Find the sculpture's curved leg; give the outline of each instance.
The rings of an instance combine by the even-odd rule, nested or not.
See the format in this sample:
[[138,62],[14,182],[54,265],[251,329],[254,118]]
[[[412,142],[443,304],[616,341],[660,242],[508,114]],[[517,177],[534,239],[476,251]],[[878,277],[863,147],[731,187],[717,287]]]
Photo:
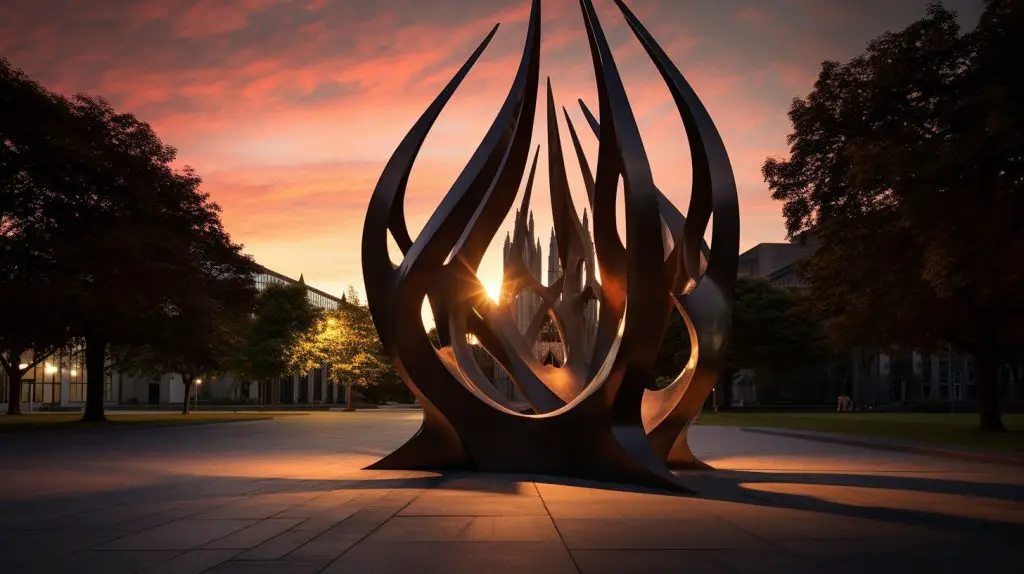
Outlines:
[[692,451],[688,443],[687,436],[690,428],[688,425],[676,438],[665,458],[666,464],[670,469],[679,470],[713,470],[713,467],[699,459]]
[[382,459],[365,468],[371,470],[470,470],[474,467],[458,434],[444,415],[431,406],[424,405],[424,420],[416,434],[400,447]]

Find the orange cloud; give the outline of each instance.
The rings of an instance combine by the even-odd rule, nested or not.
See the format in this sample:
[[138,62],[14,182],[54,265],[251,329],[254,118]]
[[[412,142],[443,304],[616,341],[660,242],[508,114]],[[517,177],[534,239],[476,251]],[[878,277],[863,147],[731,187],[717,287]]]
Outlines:
[[[94,0],[76,10],[63,9],[59,0],[14,1],[0,23],[0,53],[51,88],[64,93],[84,91],[101,95],[152,124],[164,140],[180,149],[180,163],[195,166],[204,177],[204,187],[223,206],[226,226],[262,263],[331,290],[361,284],[358,245],[365,205],[383,165],[413,122],[492,26],[501,21],[500,31],[429,136],[410,182],[406,213],[413,231],[422,226],[478,144],[508,90],[521,54],[529,1],[394,0],[384,3],[324,0]],[[842,0],[789,0],[769,6],[760,4],[682,3],[672,0],[631,0],[630,5],[649,26],[705,102],[728,146],[740,193],[744,246],[784,238],[782,219],[759,173],[765,156],[785,153],[790,100],[811,90],[822,59],[853,57],[871,36],[920,16],[925,0],[865,0],[855,9]],[[685,133],[664,83],[610,1],[598,1],[597,7],[627,88],[658,183],[681,206],[687,205],[690,183]],[[593,164],[597,148],[575,104],[577,97],[595,103],[593,68],[577,0],[545,0],[542,75],[551,76],[558,102],[570,110]],[[543,241],[549,226],[546,162],[542,161],[533,205]],[[584,197],[564,123],[560,120],[574,197],[581,210]],[[506,223],[485,260],[481,274],[497,273]],[[543,107],[535,125],[535,139],[545,152]]]

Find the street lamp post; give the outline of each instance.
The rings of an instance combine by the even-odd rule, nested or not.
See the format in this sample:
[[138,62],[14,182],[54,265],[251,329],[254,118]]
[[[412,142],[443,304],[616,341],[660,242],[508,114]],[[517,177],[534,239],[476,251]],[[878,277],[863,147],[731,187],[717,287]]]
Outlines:
[[198,410],[198,406],[199,390],[200,386],[202,383],[202,379],[198,378],[195,381],[194,402],[194,406],[193,410]]

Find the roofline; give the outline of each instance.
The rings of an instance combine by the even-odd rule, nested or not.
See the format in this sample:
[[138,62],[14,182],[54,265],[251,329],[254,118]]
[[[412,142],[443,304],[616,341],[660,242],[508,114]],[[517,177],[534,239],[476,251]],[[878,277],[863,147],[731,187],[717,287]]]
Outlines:
[[795,272],[796,270],[795,264],[791,263],[779,268],[772,272],[764,276],[766,279],[770,280],[778,277],[786,273],[791,272]]
[[801,243],[783,242],[763,242],[757,244],[743,252],[740,255],[751,253],[763,247],[780,246],[784,247],[807,248],[807,246]]
[[[264,266],[257,264],[260,272],[297,285],[299,281],[283,274],[272,270]],[[325,297],[338,303],[343,303],[342,299],[306,284],[304,284],[307,290],[308,290]]]

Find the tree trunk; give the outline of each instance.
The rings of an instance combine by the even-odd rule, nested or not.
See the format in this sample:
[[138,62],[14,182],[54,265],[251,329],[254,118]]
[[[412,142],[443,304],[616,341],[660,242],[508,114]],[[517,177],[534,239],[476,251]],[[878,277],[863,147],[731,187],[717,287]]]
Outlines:
[[[14,363],[10,369],[6,364],[4,370],[8,379],[8,406],[7,415],[21,415],[21,399],[22,379],[25,373],[16,367],[18,363]],[[15,358],[16,361],[21,359]]]
[[1009,395],[1013,401],[1018,398],[1022,384],[1022,379],[1024,379],[1024,365],[1016,361],[1011,368],[1014,374],[1013,379],[1013,383]]
[[102,336],[94,335],[86,338],[85,358],[86,376],[86,402],[85,411],[82,420],[84,422],[105,422],[104,403],[104,394],[106,362],[106,341]]
[[871,371],[874,363],[876,353],[864,347],[858,347],[854,352],[854,371],[852,379],[851,397],[854,402],[858,404],[863,404],[872,400],[875,395],[875,377]]
[[979,430],[983,431],[1002,432],[1006,430],[1002,422],[999,403],[999,353],[990,346],[982,345],[974,354],[977,370],[978,379],[976,383],[978,388],[980,403],[980,423]]
[[719,380],[718,386],[721,387],[721,404],[718,408],[727,410],[731,408],[733,400],[732,393],[734,375],[738,370],[734,368],[726,368],[722,373]]
[[347,390],[346,405],[346,411],[354,411],[353,404],[353,386],[351,382],[346,385]]
[[188,415],[190,411],[190,399],[192,390],[194,383],[194,378],[185,373],[179,373],[179,375],[182,379],[183,384],[185,388],[184,398],[182,412],[183,415]]

